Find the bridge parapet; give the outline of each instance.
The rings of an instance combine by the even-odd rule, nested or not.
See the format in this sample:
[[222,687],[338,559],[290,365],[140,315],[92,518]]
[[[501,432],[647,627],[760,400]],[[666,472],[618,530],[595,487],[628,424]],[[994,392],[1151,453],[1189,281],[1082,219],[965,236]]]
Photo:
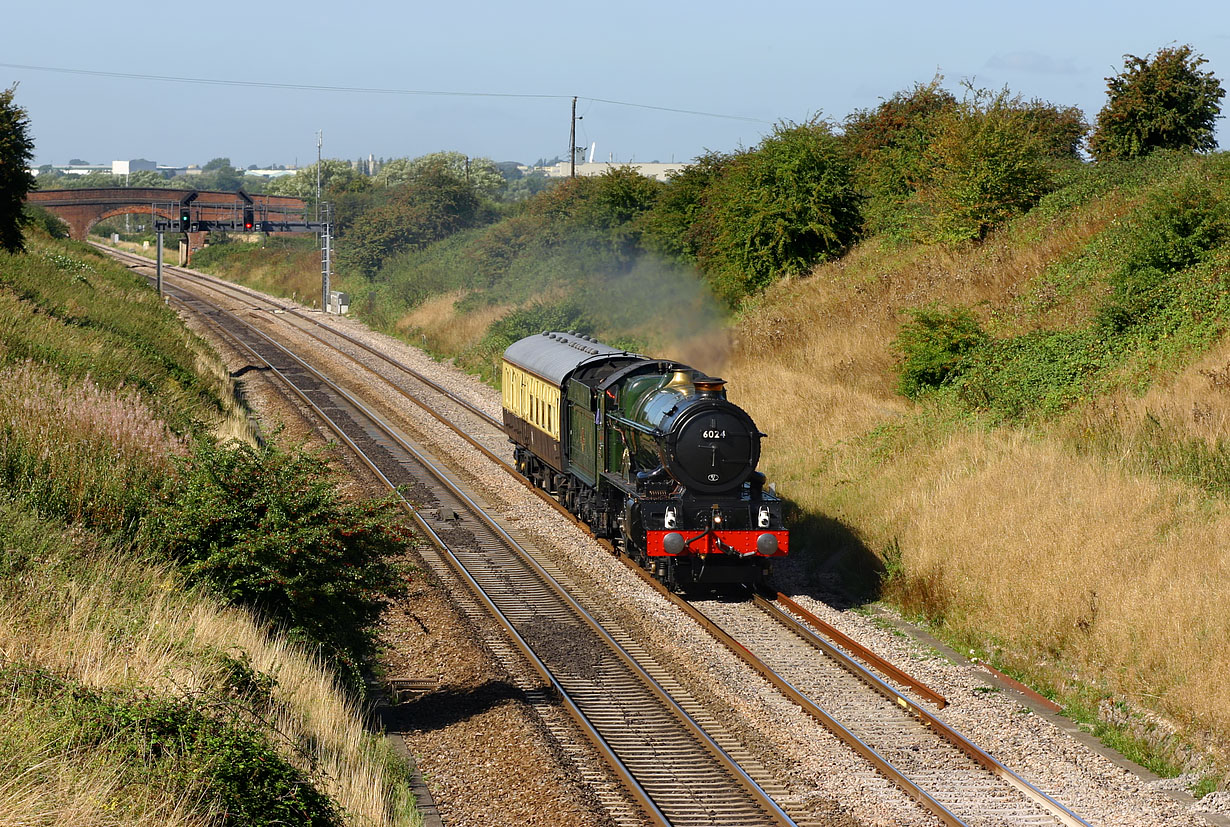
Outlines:
[[68,224],[72,239],[84,241],[93,225],[106,218],[122,214],[145,214],[158,218],[179,221],[178,206],[195,193],[191,202],[209,222],[216,218],[221,221],[232,215],[238,216],[237,229],[242,229],[242,208],[250,204],[255,212],[266,216],[295,217],[305,222],[308,218],[306,202],[301,198],[271,195],[248,195],[231,192],[181,190],[157,188],[95,188],[70,190],[34,190],[27,195],[27,202],[45,208]]

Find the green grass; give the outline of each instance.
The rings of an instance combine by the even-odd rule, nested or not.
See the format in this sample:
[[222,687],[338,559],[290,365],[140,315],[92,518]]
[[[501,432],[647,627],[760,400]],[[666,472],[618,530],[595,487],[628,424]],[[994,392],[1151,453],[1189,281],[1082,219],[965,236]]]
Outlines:
[[145,281],[79,243],[33,241],[27,255],[0,254],[0,366],[30,360],[49,365],[64,377],[80,380],[88,376],[95,384],[110,390],[122,388],[138,393],[154,414],[182,434],[194,425],[221,418],[229,405],[221,381],[203,376],[198,370],[206,352],[200,340],[184,329],[173,312],[146,286]]

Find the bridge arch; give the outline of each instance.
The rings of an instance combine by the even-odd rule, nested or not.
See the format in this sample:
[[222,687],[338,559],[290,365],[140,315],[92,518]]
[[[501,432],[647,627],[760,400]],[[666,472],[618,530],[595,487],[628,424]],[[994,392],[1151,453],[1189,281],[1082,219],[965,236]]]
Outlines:
[[[169,215],[165,212],[195,193],[194,205],[220,210],[239,209],[247,202],[244,197],[234,192],[200,191],[156,188],[135,188],[115,187],[71,190],[36,190],[29,193],[25,202],[45,208],[67,224],[72,238],[81,241],[86,240],[89,229],[104,218],[127,213],[154,215],[174,220],[177,216]],[[306,217],[307,204],[303,199],[283,196],[263,195],[251,195],[251,203],[283,213],[301,213]]]

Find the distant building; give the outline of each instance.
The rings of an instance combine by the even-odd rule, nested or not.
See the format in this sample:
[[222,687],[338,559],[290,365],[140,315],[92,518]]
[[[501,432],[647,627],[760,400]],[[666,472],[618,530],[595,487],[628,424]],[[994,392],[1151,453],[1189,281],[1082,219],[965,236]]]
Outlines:
[[111,172],[110,167],[106,165],[80,164],[68,164],[61,166],[58,165],[53,167],[63,173],[74,175],[86,175],[95,172]]
[[[660,181],[666,181],[670,173],[678,172],[690,165],[686,163],[643,163],[631,162],[626,164],[610,161],[606,162],[579,162],[575,164],[577,176],[595,176],[603,174],[609,170],[624,166],[628,166],[645,176],[654,178]],[[540,169],[549,178],[569,177],[571,171],[567,161]]]
[[242,171],[244,175],[260,177],[272,179],[295,174],[297,170],[295,168],[279,169],[274,169],[247,169]]
[[116,160],[111,163],[111,173],[116,176],[123,175],[128,175],[134,172],[143,171],[158,171],[158,166],[155,162],[144,159],[134,159],[130,160]]

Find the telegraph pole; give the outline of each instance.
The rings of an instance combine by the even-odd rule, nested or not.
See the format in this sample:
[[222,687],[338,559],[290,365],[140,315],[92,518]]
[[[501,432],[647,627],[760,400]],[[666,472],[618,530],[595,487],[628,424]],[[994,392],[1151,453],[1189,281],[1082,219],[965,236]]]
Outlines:
[[571,107],[571,121],[569,147],[570,163],[570,177],[575,179],[575,165],[576,141],[575,137],[577,97],[573,95]]

